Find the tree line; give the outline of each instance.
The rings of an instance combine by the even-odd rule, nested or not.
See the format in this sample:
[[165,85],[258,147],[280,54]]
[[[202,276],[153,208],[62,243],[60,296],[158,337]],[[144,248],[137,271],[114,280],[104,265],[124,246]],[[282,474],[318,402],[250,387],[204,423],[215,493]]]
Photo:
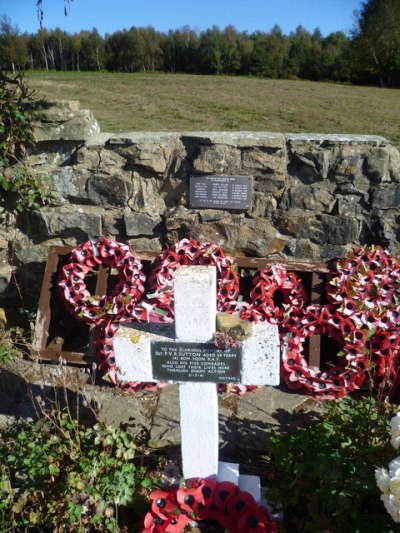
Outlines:
[[164,34],[151,27],[132,27],[101,36],[96,29],[70,34],[58,28],[54,30],[40,29],[34,34],[21,33],[4,14],[0,21],[0,65],[5,69],[88,70],[103,70],[123,72],[149,72],[158,71],[203,74],[248,75],[270,78],[301,79],[375,84],[400,87],[400,0],[369,0],[362,3],[354,28],[349,36],[339,30],[324,37],[317,28],[312,34],[301,26],[287,36],[277,25],[268,32],[239,32],[232,25],[221,29],[215,26],[200,33],[187,26]]

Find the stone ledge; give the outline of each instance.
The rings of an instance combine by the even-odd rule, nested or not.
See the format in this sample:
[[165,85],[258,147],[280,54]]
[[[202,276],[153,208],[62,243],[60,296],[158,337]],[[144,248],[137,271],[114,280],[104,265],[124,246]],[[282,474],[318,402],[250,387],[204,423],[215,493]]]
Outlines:
[[375,146],[385,146],[391,143],[386,138],[379,136],[370,135],[342,134],[327,134],[305,133],[285,133],[284,135],[289,142],[295,143],[312,142],[321,143],[326,142],[338,144],[369,144]]
[[99,146],[106,145],[111,146],[139,144],[145,142],[155,143],[177,141],[194,141],[210,145],[216,145],[220,144],[237,147],[260,146],[271,148],[285,148],[287,142],[296,144],[308,142],[321,144],[325,142],[339,144],[368,144],[375,147],[389,146],[390,142],[384,137],[372,135],[362,135],[341,133],[337,134],[302,133],[285,133],[261,131],[199,131],[189,132],[140,131],[114,134],[105,132],[94,134],[87,142],[87,146]]

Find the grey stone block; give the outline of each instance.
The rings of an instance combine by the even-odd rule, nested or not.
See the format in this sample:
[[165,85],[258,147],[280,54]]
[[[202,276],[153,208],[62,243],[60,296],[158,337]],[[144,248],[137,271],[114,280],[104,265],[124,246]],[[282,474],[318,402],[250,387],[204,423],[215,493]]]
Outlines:
[[124,215],[126,231],[127,236],[138,236],[153,235],[159,231],[159,227],[162,221],[161,217],[156,215],[152,216],[145,213],[132,213]]
[[131,181],[124,177],[117,174],[112,175],[96,175],[88,180],[87,191],[87,196],[93,204],[105,206],[107,205],[118,206],[126,206],[132,194],[132,185]]
[[81,170],[76,169],[73,167],[69,166],[67,167],[63,167],[53,174],[52,177],[53,186],[55,191],[59,197],[65,200],[80,203],[88,203],[87,186],[87,182],[91,175],[89,171],[81,169]]
[[90,110],[80,110],[77,105],[71,105],[71,102],[60,105],[54,102],[44,102],[40,109],[36,109],[32,114],[35,135],[38,142],[43,141],[54,141],[58,140],[71,141],[87,141],[101,132],[98,124]]
[[386,184],[375,190],[373,195],[372,206],[373,208],[384,209],[400,208],[400,183],[392,183],[390,184]]
[[38,211],[29,214],[30,220],[36,222],[35,233],[50,238],[60,236],[74,236],[82,239],[82,235],[86,236],[96,237],[102,234],[102,220],[101,213],[93,210],[91,212],[87,206],[74,206],[73,210],[70,205],[70,208],[58,208],[46,207]]

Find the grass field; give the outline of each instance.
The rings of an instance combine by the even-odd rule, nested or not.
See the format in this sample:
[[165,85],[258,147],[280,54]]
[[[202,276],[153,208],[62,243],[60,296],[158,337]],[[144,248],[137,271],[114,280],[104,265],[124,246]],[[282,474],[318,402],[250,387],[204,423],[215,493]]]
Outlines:
[[259,131],[369,134],[384,136],[400,147],[400,90],[353,86],[293,80],[275,80],[221,76],[202,76],[179,74],[142,74],[75,72],[33,72],[29,76],[33,88],[37,89],[38,95],[51,99],[63,99],[80,100],[82,108],[91,109],[103,132],[142,131],[248,130]]

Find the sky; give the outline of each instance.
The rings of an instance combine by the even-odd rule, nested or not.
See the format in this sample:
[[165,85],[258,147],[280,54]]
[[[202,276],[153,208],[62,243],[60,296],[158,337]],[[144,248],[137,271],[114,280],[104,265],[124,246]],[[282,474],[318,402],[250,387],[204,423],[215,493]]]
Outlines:
[[[68,16],[64,15],[64,0],[43,0],[44,18],[42,26],[50,30],[58,27],[67,32],[74,33],[83,29],[90,30],[95,27],[102,35],[131,27],[152,26],[158,31],[166,32],[170,29],[179,29],[186,25],[200,31],[216,25],[222,29],[231,23],[237,30],[252,32],[257,31],[269,32],[275,24],[279,25],[284,33],[288,34],[301,25],[312,33],[318,26],[323,36],[336,31],[350,32],[353,22],[353,10],[360,8],[361,0],[193,0],[71,0]],[[0,0],[0,16],[6,15],[21,32],[35,33],[39,28],[36,6],[36,0]]]

